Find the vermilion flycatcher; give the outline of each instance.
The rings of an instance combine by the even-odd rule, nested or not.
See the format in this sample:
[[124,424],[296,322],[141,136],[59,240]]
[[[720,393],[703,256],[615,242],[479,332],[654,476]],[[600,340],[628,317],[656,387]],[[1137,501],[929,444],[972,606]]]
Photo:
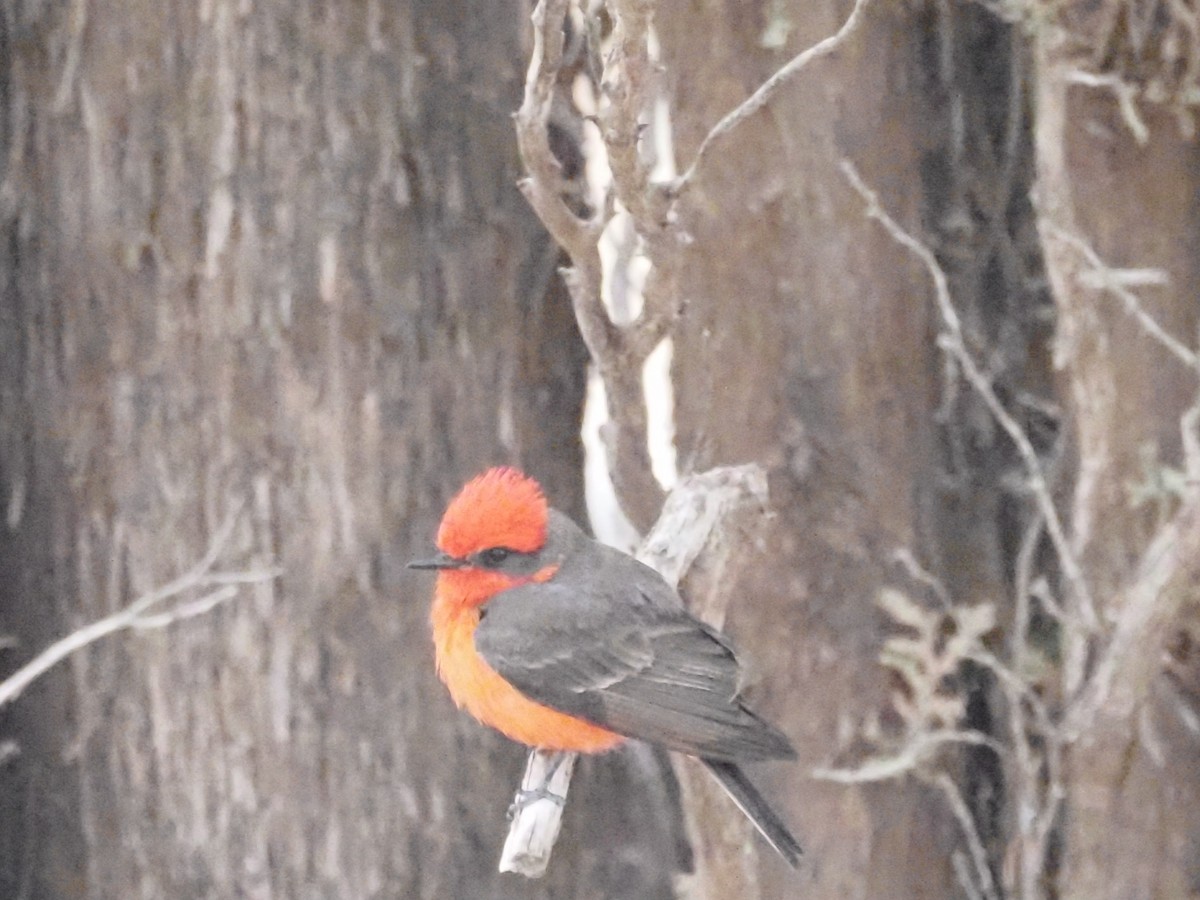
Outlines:
[[635,738],[698,757],[769,842],[794,867],[801,853],[800,845],[739,767],[738,762],[796,757],[787,737],[748,709],[739,698],[739,666],[728,637],[689,614],[677,592],[653,570],[624,553],[589,539],[567,516],[549,507],[537,482],[512,468],[494,468],[471,480],[450,503],[438,528],[438,557],[410,563],[411,568],[439,570],[431,617],[438,673],[458,706],[517,742],[546,750],[597,753]]

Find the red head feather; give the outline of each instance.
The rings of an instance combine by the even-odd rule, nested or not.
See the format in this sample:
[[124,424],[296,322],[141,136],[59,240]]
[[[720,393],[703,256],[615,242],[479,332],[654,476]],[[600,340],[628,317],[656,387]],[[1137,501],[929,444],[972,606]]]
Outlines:
[[443,516],[437,536],[437,546],[444,552],[458,559],[490,547],[503,547],[522,552],[533,552],[545,545],[548,513],[547,502],[537,482],[514,468],[498,467],[490,469],[468,482],[451,502]]

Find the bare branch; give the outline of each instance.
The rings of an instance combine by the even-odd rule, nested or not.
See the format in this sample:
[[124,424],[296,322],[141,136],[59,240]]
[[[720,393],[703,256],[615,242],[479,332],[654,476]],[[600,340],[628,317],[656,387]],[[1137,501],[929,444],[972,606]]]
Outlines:
[[1076,69],[1066,72],[1066,83],[1111,90],[1115,97],[1124,121],[1138,144],[1144,146],[1149,142],[1149,129],[1138,111],[1136,102],[1139,91],[1136,86],[1114,74],[1097,74]]
[[[610,467],[620,503],[636,528],[648,528],[664,496],[650,468],[642,368],[646,359],[668,333],[674,318],[673,280],[662,275],[671,271],[670,261],[661,256],[652,262],[656,271],[648,282],[642,315],[630,325],[618,326],[612,320],[601,299],[602,267],[597,245],[613,207],[611,193],[596,219],[582,220],[566,204],[567,185],[550,147],[548,126],[563,61],[563,25],[569,0],[539,0],[533,14],[534,43],[522,105],[515,118],[518,144],[527,175],[520,187],[550,234],[567,252],[574,267],[563,272],[582,337],[605,385],[609,420],[605,432]],[[619,7],[618,46],[606,61],[605,82],[611,92],[601,125],[613,165],[615,189],[642,228],[663,217],[650,213],[652,188],[638,156],[639,112],[647,105],[651,68],[646,43],[651,7],[645,0],[625,0]]]
[[892,558],[901,565],[912,579],[930,589],[944,610],[948,610],[954,605],[950,594],[941,580],[930,572],[918,561],[910,548],[906,547],[900,547],[893,552]]
[[137,617],[131,622],[130,627],[136,630],[154,630],[163,628],[180,621],[204,614],[236,596],[238,592],[237,587],[230,584],[190,602],[178,604],[171,610],[155,615],[144,614]]
[[649,528],[664,497],[663,489],[654,478],[649,454],[648,418],[642,373],[645,360],[655,345],[645,346],[651,337],[666,329],[666,321],[660,319],[644,330],[640,320],[620,329],[611,322],[598,293],[599,278],[577,268],[564,273],[582,336],[604,384],[608,419],[601,432],[616,493],[624,512],[639,532]]
[[650,173],[640,151],[640,142],[646,124],[641,117],[655,100],[655,67],[649,56],[649,38],[655,5],[645,0],[610,0],[609,5],[614,20],[612,52],[605,67],[602,94],[605,101],[600,107],[599,121],[617,196],[643,234],[657,232],[666,223],[666,192],[650,184]]
[[765,82],[744,102],[721,119],[703,140],[690,167],[676,181],[674,188],[676,195],[683,192],[715,142],[768,104],[780,88],[812,62],[833,52],[854,33],[864,18],[866,10],[872,0],[857,0],[849,16],[838,31],[799,54],[781,68]]
[[1185,472],[1189,481],[1195,484],[1200,482],[1200,398],[1182,415],[1180,424],[1181,439],[1184,455]]
[[969,808],[956,783],[946,773],[937,773],[928,780],[944,794],[963,833],[982,895],[986,900],[998,900],[999,893],[991,872],[986,853]]
[[521,190],[556,242],[567,251],[577,266],[583,264],[599,273],[599,265],[596,243],[600,230],[599,223],[581,220],[567,205],[564,198],[566,187],[560,166],[550,147],[548,126],[559,72],[563,59],[563,25],[569,0],[539,0],[532,15],[534,44],[526,80],[523,102],[515,117],[518,148],[528,176],[520,182]]
[[[1031,900],[1044,895],[1042,884],[1052,831],[1065,796],[1063,773],[1063,736],[1044,700],[1028,681],[984,648],[978,647],[971,654],[971,659],[994,674],[1005,697],[1015,758],[1014,772],[1016,805],[1016,825],[1020,841],[1019,874],[1021,889],[1014,895]],[[1035,755],[1035,747],[1043,752],[1044,770]],[[1026,708],[1032,711],[1034,724],[1027,723]]]
[[[240,503],[219,527],[203,557],[189,570],[167,584],[141,596],[119,611],[83,627],[56,641],[0,683],[0,708],[15,700],[29,685],[54,666],[75,652],[109,635],[123,630],[159,628],[206,612],[237,595],[237,585],[262,582],[277,577],[280,573],[278,569],[237,572],[211,572],[212,567],[223,551],[235,527],[240,509]],[[217,591],[163,613],[149,615],[150,611],[164,602],[187,592],[213,585],[223,585]]]
[[1010,658],[1020,663],[1025,658],[1031,618],[1030,600],[1034,581],[1033,572],[1035,555],[1044,534],[1045,517],[1040,508],[1035,508],[1033,518],[1024,529],[1014,563],[1013,616],[1014,620],[1010,635]]
[[213,566],[224,551],[237,523],[243,503],[239,500],[214,534],[205,553],[193,567],[166,585],[148,593],[132,603],[124,612],[134,615],[190,588],[210,583],[202,580],[208,577]]
[[940,729],[916,734],[897,752],[888,756],[872,757],[852,768],[839,768],[817,767],[810,772],[814,779],[843,784],[858,784],[885,781],[916,772],[930,761],[935,751],[948,744],[961,744],[986,747],[1003,757],[1007,752],[1003,745],[989,735],[975,730],[959,729]]
[[955,849],[951,854],[951,864],[959,884],[963,888],[968,900],[985,900],[970,875],[970,865],[965,854],[961,850]]
[[[713,541],[739,509],[748,508],[757,513],[765,512],[769,503],[766,472],[756,464],[716,468],[683,477],[666,499],[654,528],[645,538],[637,554],[639,560],[657,571],[671,586],[677,586],[691,568],[701,551],[711,552]],[[693,605],[692,612],[717,627],[724,617],[724,608],[708,607],[697,610]]]
[[960,319],[952,301],[945,273],[931,250],[901,227],[883,208],[876,194],[868,188],[851,161],[842,160],[841,169],[855,190],[867,204],[867,214],[881,223],[894,240],[914,254],[923,263],[934,283],[936,303],[942,319],[944,329],[938,340],[939,345],[956,359],[968,381],[1017,448],[1022,459],[1034,498],[1045,519],[1046,527],[1059,559],[1065,579],[1075,597],[1081,619],[1087,629],[1094,632],[1100,624],[1089,587],[1068,540],[1062,520],[1054,503],[1046,476],[1036,450],[1022,427],[1004,407],[987,377],[967,348]]
[[1200,578],[1200,487],[1193,486],[1168,525],[1161,529],[1142,555],[1131,582],[1114,608],[1119,609],[1110,639],[1084,688],[1069,709],[1065,718],[1064,731],[1068,738],[1076,738],[1089,728],[1099,713],[1118,718],[1128,716],[1145,693],[1160,664],[1158,654],[1146,652],[1147,646],[1159,646],[1190,596],[1189,586]]

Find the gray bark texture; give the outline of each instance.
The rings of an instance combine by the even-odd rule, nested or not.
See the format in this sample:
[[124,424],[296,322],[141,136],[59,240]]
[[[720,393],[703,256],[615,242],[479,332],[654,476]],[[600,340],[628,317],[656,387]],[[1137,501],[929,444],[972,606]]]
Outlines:
[[[675,845],[655,773],[622,756],[583,765],[556,866],[541,885],[495,873],[509,804],[525,752],[457,714],[434,674],[427,616],[432,584],[402,565],[429,552],[441,507],[461,482],[489,463],[518,462],[543,481],[559,506],[582,516],[578,430],[586,356],[554,268],[558,254],[520,197],[510,114],[519,102],[529,25],[523,3],[216,3],[4,3],[2,42],[0,468],[7,522],[0,535],[4,631],[21,641],[5,660],[16,664],[51,640],[169,580],[200,557],[217,526],[239,505],[240,520],[222,564],[278,566],[284,574],[206,615],[161,630],[117,636],[73,656],[6,711],[4,732],[22,751],[4,770],[0,895],[13,898],[137,898],[600,897],[636,883],[638,896],[665,896]],[[643,795],[645,805],[602,802],[623,794]]]
[[[615,0],[583,5],[533,0],[200,0],[0,0],[0,627],[2,676],[63,635],[123,608],[192,567],[231,520],[213,571],[279,571],[210,611],[162,627],[125,631],[76,652],[0,711],[0,897],[22,900],[524,898],[1176,900],[1200,895],[1200,606],[1200,454],[1197,347],[1200,328],[1200,146],[1195,139],[1200,37],[1194,2],[996,0]],[[403,563],[428,553],[443,505],[464,480],[490,464],[517,463],[543,483],[555,506],[583,519],[581,416],[589,362],[607,387],[609,470],[630,522],[646,529],[666,494],[650,472],[642,364],[663,339],[671,340],[675,441],[681,473],[752,462],[766,470],[770,513],[745,512],[681,585],[696,611],[722,619],[749,665],[748,702],[792,738],[801,758],[750,771],[807,850],[799,874],[778,860],[697,768],[641,746],[579,761],[558,847],[541,882],[495,872],[525,752],[457,712],[435,676],[427,615],[433,585]],[[623,253],[649,261],[641,317],[612,322],[601,299],[614,280],[596,241],[616,210],[625,212]],[[580,189],[581,135],[604,144],[614,196],[592,208]],[[650,179],[651,119],[666,109],[679,179]],[[844,27],[855,26],[800,67],[788,63]],[[766,101],[723,120],[767,83]]]

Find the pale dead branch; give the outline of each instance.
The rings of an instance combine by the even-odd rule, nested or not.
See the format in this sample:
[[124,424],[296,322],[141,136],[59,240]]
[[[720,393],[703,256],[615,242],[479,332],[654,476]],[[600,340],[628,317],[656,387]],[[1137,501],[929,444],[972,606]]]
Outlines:
[[964,745],[986,747],[1001,756],[1008,754],[1006,748],[994,738],[982,732],[968,729],[942,729],[915,734],[897,753],[884,756],[870,757],[854,767],[814,767],[810,773],[814,779],[842,784],[861,784],[892,780],[904,775],[915,774],[931,763],[937,751],[947,745]]
[[[953,358],[965,378],[1018,449],[1023,463],[1026,483],[1033,496],[1035,516],[1023,538],[1017,561],[1013,657],[1020,665],[1027,660],[1026,636],[1030,613],[1029,600],[1032,596],[1072,634],[1097,634],[1100,625],[1096,607],[1053,500],[1045,467],[1024,429],[1004,407],[989,380],[968,349],[960,319],[953,304],[946,276],[930,248],[903,229],[885,210],[851,163],[843,160],[842,169],[850,183],[867,204],[868,214],[882,224],[892,238],[919,258],[934,282],[935,299],[942,323],[938,344]],[[1020,895],[1032,899],[1043,895],[1042,883],[1051,835],[1065,795],[1062,768],[1064,733],[1044,702],[1023,676],[1013,671],[978,643],[967,656],[994,673],[1004,693],[1012,742],[1010,774],[1017,803],[1018,858]],[[969,810],[949,776],[939,772],[935,782],[943,789],[963,830],[979,894],[988,897],[999,896]],[[1049,536],[1066,583],[1075,601],[1069,612],[1055,602],[1043,578],[1033,575],[1034,554],[1043,533]],[[899,762],[918,763],[908,754]]]
[[[1065,795],[1063,775],[1063,738],[1044,701],[1027,680],[983,648],[977,648],[971,657],[994,674],[1005,698],[1015,765],[1008,770],[1014,782],[1018,860],[1019,897],[1034,900],[1044,894],[1042,886],[1051,835]],[[1032,711],[1033,723],[1028,722],[1026,710]]]
[[1144,146],[1149,141],[1149,130],[1137,108],[1137,99],[1140,92],[1138,88],[1115,74],[1100,74],[1074,69],[1065,73],[1066,83],[1111,91],[1116,99],[1123,119],[1138,144]]
[[[237,595],[239,585],[259,583],[279,576],[279,569],[236,571],[212,571],[237,523],[240,506],[232,511],[215,533],[204,555],[192,568],[167,584],[141,596],[119,611],[76,630],[56,641],[0,683],[0,708],[15,700],[31,684],[54,666],[76,652],[107,636],[121,631],[161,628],[207,612]],[[170,609],[162,609],[163,604],[190,592],[214,586],[221,587],[195,600],[183,602]]]
[[778,70],[746,100],[722,118],[703,139],[694,159],[688,168],[677,180],[674,186],[675,193],[681,193],[688,185],[714,143],[767,105],[779,90],[814,61],[832,53],[855,32],[863,20],[871,0],[857,0],[846,20],[838,31],[803,51]]
[[893,559],[901,565],[912,579],[930,589],[944,610],[950,609],[953,605],[953,601],[947,589],[940,579],[935,576],[919,563],[909,547],[901,547],[893,552]]
[[[939,772],[925,779],[939,789],[946,799],[959,825],[966,842],[980,893],[987,900],[997,900],[1000,896],[989,866],[987,855],[970,810],[957,785],[945,772]],[[965,887],[973,887],[974,883],[967,878],[965,873],[960,873],[960,878]]]
[[534,44],[525,85],[523,102],[515,117],[518,148],[528,176],[518,184],[535,212],[557,243],[567,251],[575,265],[599,272],[599,260],[595,245],[599,234],[599,223],[581,219],[572,212],[564,198],[567,188],[560,166],[550,147],[548,126],[553,105],[558,74],[563,62],[563,25],[569,4],[568,0],[540,0],[532,15]]
[[[650,52],[654,5],[646,0],[607,0],[614,27],[600,76],[602,98],[597,119],[612,175],[612,187],[594,217],[582,220],[566,203],[567,185],[549,147],[548,125],[563,60],[563,26],[569,0],[540,0],[533,14],[534,39],[523,104],[516,117],[518,144],[527,174],[520,186],[540,219],[569,256],[573,266],[565,275],[583,338],[605,386],[609,420],[603,432],[613,482],[623,509],[637,528],[649,528],[664,496],[652,474],[647,443],[648,425],[641,371],[648,356],[671,332],[678,310],[677,270],[683,237],[672,224],[669,203],[686,183],[711,144],[768,103],[777,91],[811,62],[836,50],[860,25],[870,0],[858,0],[841,30],[791,60],[736,109],[723,119],[705,139],[689,172],[669,185],[653,183],[640,146],[646,113],[659,97],[658,71]],[[642,314],[629,325],[615,325],[602,300],[603,269],[596,244],[618,206],[630,216],[651,268],[646,280]]]
[[653,234],[666,224],[666,196],[661,186],[651,185],[650,171],[639,148],[645,124],[644,117],[658,92],[655,66],[648,53],[655,4],[644,0],[608,0],[614,22],[609,59],[605,66],[601,86],[602,101],[598,118],[613,178],[614,192],[643,235]]
[[547,868],[553,848],[559,834],[569,786],[578,754],[557,752],[534,749],[530,751],[520,789],[514,801],[514,814],[501,856],[498,871],[516,873],[531,878],[541,877]]
[[1161,528],[1142,554],[1128,585],[1120,593],[1111,634],[1086,684],[1066,713],[1063,730],[1067,739],[1076,739],[1088,730],[1099,713],[1119,718],[1129,715],[1140,698],[1144,697],[1161,664],[1157,654],[1145,652],[1148,647],[1160,647],[1171,625],[1176,621],[1181,610],[1193,597],[1194,585],[1200,577],[1200,452],[1200,436],[1196,435],[1200,416],[1200,403],[1186,410],[1180,422],[1189,482],[1181,503],[1169,522]]
[[608,96],[601,131],[613,169],[614,187],[597,214],[586,221],[572,212],[565,199],[569,189],[549,145],[549,121],[563,59],[563,24],[569,0],[539,0],[533,14],[534,43],[522,105],[515,118],[518,145],[527,176],[519,185],[537,215],[569,257],[573,267],[563,272],[582,337],[605,385],[609,419],[604,432],[613,479],[621,505],[632,522],[642,530],[651,526],[664,494],[653,476],[649,458],[642,368],[647,357],[669,333],[676,311],[669,252],[658,252],[653,262],[656,270],[648,280],[642,314],[628,326],[615,324],[602,303],[602,266],[597,243],[615,208],[613,195],[620,197],[645,238],[657,216],[649,211],[662,207],[638,157],[639,114],[651,101],[654,82],[647,43],[651,7],[643,0],[627,0],[613,5],[619,43],[605,58],[602,79]]

